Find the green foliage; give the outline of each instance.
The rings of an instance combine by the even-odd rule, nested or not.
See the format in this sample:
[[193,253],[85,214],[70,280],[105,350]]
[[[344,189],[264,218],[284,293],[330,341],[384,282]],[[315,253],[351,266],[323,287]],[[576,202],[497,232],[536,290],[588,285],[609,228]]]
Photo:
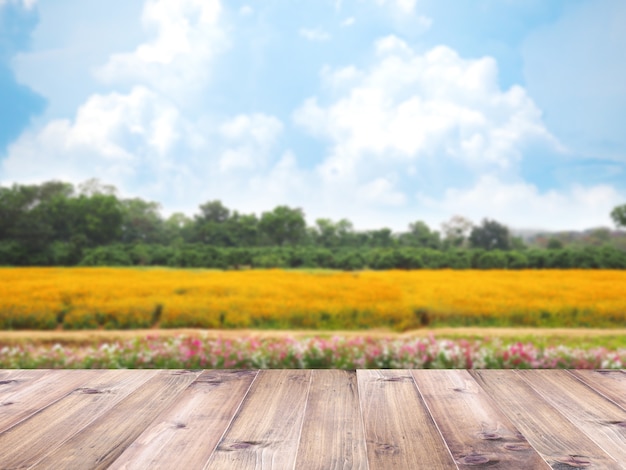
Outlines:
[[492,251],[488,251],[481,254],[477,261],[477,268],[482,269],[503,269],[507,268],[507,258],[506,254],[498,250],[494,250]]
[[616,226],[626,228],[626,204],[624,204],[614,208],[610,214]]
[[278,206],[272,211],[263,213],[259,222],[259,228],[261,236],[266,240],[267,244],[275,246],[295,245],[305,240],[306,234],[306,224],[303,211],[300,209],[293,209],[286,206]]
[[508,250],[511,246],[510,235],[507,227],[493,220],[483,219],[481,225],[473,228],[469,238],[471,246],[475,248],[481,248],[487,250],[492,250],[496,249],[501,250]]
[[100,246],[95,248],[87,249],[85,255],[79,264],[82,266],[130,266],[133,264],[130,256],[121,245],[111,245],[109,246]]
[[[258,216],[254,214],[241,214],[226,207],[217,199],[200,205],[198,213],[192,218],[180,213],[162,219],[159,203],[138,199],[120,199],[114,188],[92,180],[76,188],[68,183],[52,181],[37,185],[0,186],[0,266],[70,266],[78,264],[88,266],[161,266],[227,269],[244,269],[249,267],[314,268],[352,270],[367,269],[491,269],[495,267],[514,269],[603,269],[626,269],[626,237],[606,229],[597,229],[575,236],[566,231],[552,236],[540,235],[529,249],[519,237],[511,237],[508,228],[496,221],[484,219],[478,227],[459,215],[442,224],[442,232],[431,230],[425,222],[419,220],[410,224],[407,231],[395,234],[389,227],[357,232],[349,220],[317,219],[314,226],[307,227],[302,209],[279,206]],[[623,226],[626,210],[624,205],[615,208],[611,215],[618,226]]]
[[550,238],[547,244],[547,248],[550,249],[555,250],[562,249],[563,247],[563,242],[560,240],[556,238],[552,237],[553,238]]
[[528,258],[524,253],[520,252],[513,251],[509,251],[505,253],[506,261],[507,261],[506,266],[510,269],[523,269],[527,268],[529,263]]

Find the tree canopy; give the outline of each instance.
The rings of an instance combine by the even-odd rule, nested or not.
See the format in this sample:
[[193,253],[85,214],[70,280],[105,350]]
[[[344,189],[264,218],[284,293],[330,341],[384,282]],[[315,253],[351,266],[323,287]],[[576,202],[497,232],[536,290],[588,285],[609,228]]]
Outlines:
[[[157,265],[207,267],[251,266],[260,267],[320,267],[340,269],[384,269],[453,268],[457,269],[506,267],[510,269],[564,267],[584,267],[621,266],[620,252],[626,256],[626,236],[605,228],[590,230],[577,239],[567,233],[538,236],[528,245],[520,237],[512,237],[508,227],[494,220],[484,219],[479,226],[458,214],[442,225],[442,231],[433,230],[422,219],[409,223],[405,231],[395,232],[387,227],[358,231],[346,217],[337,221],[319,217],[312,226],[307,226],[304,210],[282,204],[258,215],[241,213],[226,207],[218,198],[201,204],[194,216],[177,213],[163,218],[160,203],[139,198],[121,198],[113,186],[102,185],[98,180],[91,180],[77,187],[65,182],[51,181],[36,185],[0,186],[0,265],[150,264]],[[611,216],[618,226],[626,227],[626,204],[613,209]]]

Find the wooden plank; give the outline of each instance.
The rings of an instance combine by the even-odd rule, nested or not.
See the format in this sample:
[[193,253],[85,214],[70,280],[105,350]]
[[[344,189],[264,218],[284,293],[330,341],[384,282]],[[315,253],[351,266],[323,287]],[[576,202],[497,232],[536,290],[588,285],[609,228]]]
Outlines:
[[466,370],[413,370],[412,374],[419,390],[460,469],[467,469],[479,466],[487,466],[491,469],[538,469],[550,467],[531,446],[519,431],[494,403]]
[[347,469],[368,469],[366,446],[360,407],[356,371],[328,370],[312,370],[311,385],[295,468],[299,469],[324,470]]
[[93,420],[106,411],[156,373],[155,371],[134,371],[110,370],[88,381],[80,388],[26,420],[0,433],[0,449],[2,449],[2,465],[6,468],[17,468],[28,467],[40,460]]
[[28,387],[43,377],[50,374],[53,371],[42,369],[38,370],[4,370],[5,373],[0,381],[0,404],[10,401],[13,394]]
[[618,370],[571,370],[569,372],[588,386],[592,388],[625,410],[626,410],[626,375]]
[[0,380],[0,401],[4,401],[7,394],[11,393],[17,389],[35,381],[48,374],[51,371],[44,369],[31,369],[29,370],[3,370],[3,374]]
[[29,379],[22,376],[14,376],[10,379],[5,379],[5,382],[12,381],[6,385],[0,384],[0,433],[42,410],[46,407],[72,392],[77,388],[105,372],[101,370],[40,370],[33,374]]
[[155,470],[161,469],[168,470],[178,468],[188,469],[203,468],[231,421],[257,374],[257,371],[234,371],[206,370],[177,398],[175,405],[157,418],[126,450],[109,468],[113,470],[117,469],[148,468]]
[[473,370],[469,372],[487,392],[531,444],[553,468],[567,468],[574,467],[606,469],[617,469],[622,468],[620,464],[583,433],[570,421],[552,406],[521,377],[510,370]]
[[237,415],[205,467],[209,469],[289,469],[294,467],[310,383],[311,370],[262,370],[253,384]]
[[[74,468],[79,469],[103,469],[108,467],[147,427],[160,413],[169,408],[182,392],[200,375],[200,371],[161,370],[120,400],[104,414],[102,414],[38,462],[33,468],[44,469]],[[133,374],[140,372],[135,370],[126,372]]]
[[626,411],[591,389],[563,370],[521,370],[515,372],[521,376],[551,404],[560,411],[582,431],[619,462],[626,462]]
[[362,413],[363,417],[370,469],[413,468],[444,469],[457,468],[452,457],[423,401],[420,396],[410,372],[405,370],[358,370],[357,375]]

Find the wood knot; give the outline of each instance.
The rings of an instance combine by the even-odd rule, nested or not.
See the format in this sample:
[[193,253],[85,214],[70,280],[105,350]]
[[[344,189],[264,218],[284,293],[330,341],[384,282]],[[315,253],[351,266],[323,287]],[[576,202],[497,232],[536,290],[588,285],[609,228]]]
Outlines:
[[172,372],[171,375],[177,375],[175,376],[181,375],[185,375],[191,373],[197,373],[201,371],[198,369],[185,369],[183,370],[177,370]]
[[176,422],[175,424],[174,422],[174,428],[178,429],[182,429],[187,427],[188,426],[184,423],[180,422]]
[[392,376],[390,377],[382,377],[378,379],[379,381],[386,382],[399,382],[410,381],[412,377],[406,376]]
[[477,436],[481,439],[488,440],[498,440],[502,439],[502,435],[497,432],[482,432]]
[[497,460],[492,460],[488,455],[475,453],[466,456],[459,460],[461,464],[472,466],[477,465],[484,465],[491,462],[493,464],[497,463]]
[[104,391],[93,388],[78,388],[77,391],[84,394],[100,394],[105,393]]
[[386,443],[379,443],[381,444],[376,444],[375,449],[375,454],[393,455],[397,454],[401,451],[397,445]]
[[[567,456],[560,458],[554,459],[557,463],[568,466],[570,468],[586,468],[592,465],[591,461],[586,457],[582,456],[575,455],[571,456]],[[566,467],[560,467],[563,468],[568,468]]]
[[13,383],[17,383],[19,381],[11,379],[9,380],[4,380],[0,381],[0,385],[5,385]]
[[611,421],[610,424],[625,428],[626,428],[626,421]]
[[509,443],[504,444],[504,449],[512,451],[525,451],[530,449],[530,445],[528,443],[522,442],[517,443],[513,442]]
[[236,442],[228,443],[224,446],[225,450],[231,451],[238,450],[243,450],[259,446],[260,442],[254,441],[238,441]]

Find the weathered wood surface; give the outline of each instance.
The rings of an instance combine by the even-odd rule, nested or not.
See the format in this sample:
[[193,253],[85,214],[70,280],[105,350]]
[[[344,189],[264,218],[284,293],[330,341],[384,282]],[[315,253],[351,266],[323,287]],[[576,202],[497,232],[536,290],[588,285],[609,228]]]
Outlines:
[[0,469],[34,468],[39,469],[175,469],[456,469],[485,468],[496,469],[585,468],[626,469],[626,375],[624,371],[400,370],[370,370],[348,371],[329,370],[193,371],[169,370],[0,370]]

